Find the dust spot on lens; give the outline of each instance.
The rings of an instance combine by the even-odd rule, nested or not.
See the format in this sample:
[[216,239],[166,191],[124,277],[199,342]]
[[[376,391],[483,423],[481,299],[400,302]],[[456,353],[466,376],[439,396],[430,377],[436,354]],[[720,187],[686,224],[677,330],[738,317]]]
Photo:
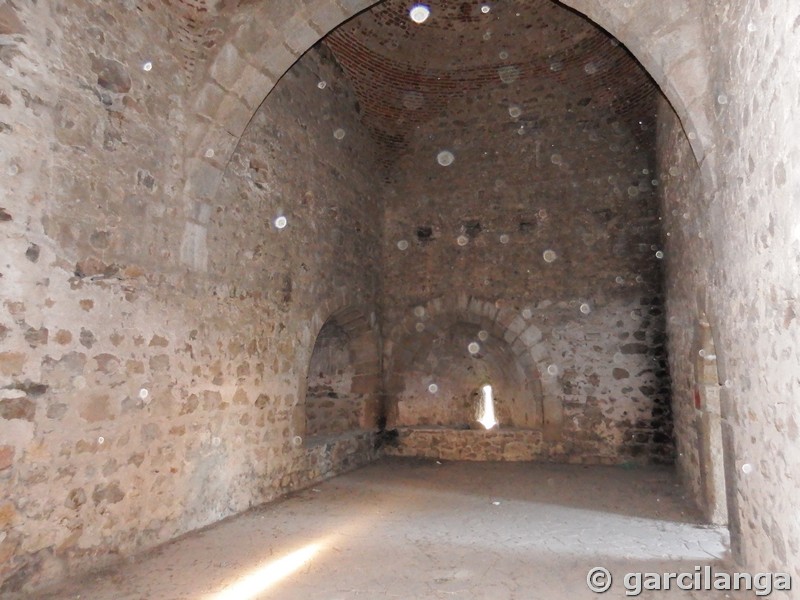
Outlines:
[[442,166],[450,166],[454,162],[455,158],[453,153],[447,150],[443,150],[438,153],[437,158],[437,162]]

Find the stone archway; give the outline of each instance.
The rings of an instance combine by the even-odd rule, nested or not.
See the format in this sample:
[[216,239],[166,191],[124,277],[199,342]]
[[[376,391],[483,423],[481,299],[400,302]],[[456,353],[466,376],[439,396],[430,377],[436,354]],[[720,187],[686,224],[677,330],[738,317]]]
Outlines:
[[[376,4],[376,0],[351,0],[345,1],[313,0],[302,4],[258,3],[242,6],[226,26],[230,34],[207,64],[191,94],[193,105],[187,135],[184,162],[184,190],[186,225],[181,250],[181,261],[193,270],[204,271],[207,265],[206,232],[209,199],[214,198],[226,167],[241,136],[253,115],[279,79],[305,51],[336,27],[359,12]],[[713,148],[714,134],[710,115],[708,66],[704,53],[704,33],[699,16],[688,0],[679,0],[656,7],[644,0],[563,0],[564,5],[586,16],[626,45],[656,81],[680,117],[706,181],[713,184]]]
[[714,142],[713,115],[709,104],[711,95],[708,59],[705,53],[706,38],[701,18],[693,4],[686,0],[655,4],[646,0],[558,0],[563,4],[582,14],[622,42],[639,61],[659,86],[679,117],[689,140],[696,160],[707,182],[713,181],[713,160]]

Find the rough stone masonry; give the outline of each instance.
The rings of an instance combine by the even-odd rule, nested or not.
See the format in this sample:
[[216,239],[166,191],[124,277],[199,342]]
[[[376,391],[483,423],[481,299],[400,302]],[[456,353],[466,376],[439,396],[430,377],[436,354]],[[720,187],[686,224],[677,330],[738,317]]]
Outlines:
[[[433,1],[427,22],[412,23],[405,4],[394,0],[192,1],[1,0],[0,13],[0,594],[22,591],[127,556],[375,458],[382,451],[375,434],[381,425],[399,430],[395,453],[444,458],[613,463],[675,459],[694,501],[730,523],[736,560],[751,570],[787,570],[800,578],[800,523],[792,503],[798,492],[798,257],[800,246],[797,114],[800,10],[791,0],[675,2],[583,0],[490,3]],[[472,428],[484,384],[494,388],[499,429]]]

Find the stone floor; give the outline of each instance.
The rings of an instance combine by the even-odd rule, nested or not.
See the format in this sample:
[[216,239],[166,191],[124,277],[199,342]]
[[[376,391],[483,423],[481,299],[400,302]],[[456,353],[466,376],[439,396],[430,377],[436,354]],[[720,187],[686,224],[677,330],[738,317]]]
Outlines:
[[[144,599],[249,600],[271,598],[285,600],[400,599],[565,599],[625,597],[624,574],[635,571],[694,571],[695,566],[712,565],[721,570],[727,547],[727,531],[699,525],[699,516],[687,506],[669,468],[582,467],[516,463],[442,463],[405,459],[384,460],[214,526],[93,577],[86,577],[39,596],[50,599],[132,600]],[[611,592],[601,595],[587,590],[586,573],[594,566],[605,566],[616,578]],[[731,598],[726,592],[643,592],[639,598]]]

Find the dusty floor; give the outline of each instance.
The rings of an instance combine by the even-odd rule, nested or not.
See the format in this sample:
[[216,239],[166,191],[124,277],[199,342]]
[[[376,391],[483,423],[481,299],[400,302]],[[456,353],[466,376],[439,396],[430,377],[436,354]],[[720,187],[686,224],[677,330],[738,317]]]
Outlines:
[[[134,600],[145,599],[250,600],[268,598],[287,600],[400,599],[565,599],[625,597],[624,574],[634,571],[694,571],[695,566],[720,565],[726,553],[727,532],[698,525],[699,517],[684,505],[679,489],[669,469],[562,466],[515,463],[437,463],[396,459],[385,460],[187,537],[107,573],[40,595],[49,599]],[[588,592],[586,574],[594,566],[605,566],[616,578],[611,592],[601,595]],[[726,592],[644,592],[639,598],[726,598]]]

